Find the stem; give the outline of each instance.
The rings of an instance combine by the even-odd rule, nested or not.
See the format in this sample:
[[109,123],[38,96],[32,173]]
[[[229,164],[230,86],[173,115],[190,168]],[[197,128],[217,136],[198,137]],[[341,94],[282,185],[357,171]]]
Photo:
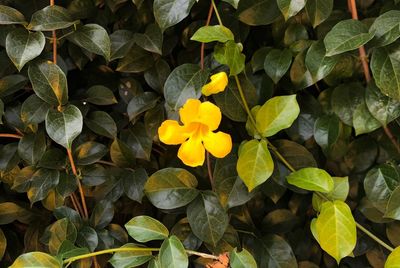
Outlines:
[[389,128],[387,126],[383,126],[383,128],[385,132],[385,133],[390,140],[397,150],[398,153],[400,153],[400,146],[396,139]]
[[394,252],[394,248],[391,247],[387,244],[372,233],[369,231],[367,229],[357,222],[356,221],[356,225],[358,229],[359,229],[367,235],[372,239],[388,250],[392,252],[393,250]]
[[6,138],[10,138],[21,139],[22,137],[21,135],[15,134],[4,133],[0,133],[0,137]]
[[[205,43],[203,43],[201,44],[200,57],[200,64],[202,71],[204,68],[204,57]],[[210,6],[206,23],[206,25],[207,27],[210,23],[214,8],[213,9],[213,5],[211,2]]]
[[257,131],[258,131],[256,127],[256,122],[250,110],[242,88],[238,77],[236,74],[234,77],[236,82],[241,99],[247,114],[248,114],[250,120],[256,130]]
[[[64,260],[62,264],[69,264],[75,261],[87,258],[94,257],[99,255],[116,253],[117,252],[141,252],[156,251],[156,252],[160,251],[160,248],[148,248],[136,247],[132,247],[130,248],[126,247],[124,248],[116,248],[103,250],[91,253],[75,256]],[[200,256],[201,257],[211,259],[218,259],[218,257],[213,255],[199,252],[190,250],[185,250],[187,254],[192,255]]]
[[[54,29],[52,32],[52,37],[53,53],[53,63],[56,64],[57,64],[57,41],[56,32]],[[50,6],[54,6],[55,2],[55,0],[50,0]]]
[[215,4],[215,1],[213,0],[211,0],[212,4],[216,14],[218,21],[220,25],[220,26],[224,26],[220,17],[219,13]]
[[77,181],[78,186],[80,194],[82,204],[83,208],[83,214],[82,216],[86,219],[88,219],[88,212],[87,208],[86,203],[84,192],[79,178],[78,179],[78,174],[76,168],[73,158],[72,153],[70,149],[67,149],[67,152],[71,166],[72,171]]

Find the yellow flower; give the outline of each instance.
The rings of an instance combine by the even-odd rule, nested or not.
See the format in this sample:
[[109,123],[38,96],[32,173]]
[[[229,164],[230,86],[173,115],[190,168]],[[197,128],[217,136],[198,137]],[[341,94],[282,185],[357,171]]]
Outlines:
[[212,81],[202,87],[202,94],[206,96],[208,96],[212,94],[216,94],[220,92],[224,91],[224,90],[228,83],[228,77],[226,73],[224,72],[220,72],[216,74],[215,74],[210,77],[211,80]]
[[225,157],[232,150],[232,141],[230,135],[222,132],[213,133],[219,126],[222,117],[220,109],[212,103],[207,101],[202,103],[196,99],[189,99],[179,111],[180,119],[183,124],[183,126],[174,120],[167,120],[162,123],[158,130],[159,137],[162,142],[169,145],[176,145],[181,144],[178,153],[178,157],[188,166],[194,167],[203,165],[205,158],[205,150],[211,153],[214,157],[221,158]]

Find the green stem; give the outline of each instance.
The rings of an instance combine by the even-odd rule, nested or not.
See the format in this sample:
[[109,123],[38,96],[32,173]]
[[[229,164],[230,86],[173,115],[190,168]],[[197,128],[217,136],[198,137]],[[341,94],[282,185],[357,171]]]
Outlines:
[[[116,253],[117,252],[141,252],[156,251],[156,252],[160,251],[160,248],[152,248],[132,247],[126,247],[122,248],[118,248],[108,249],[90,253],[80,255],[69,258],[64,260],[63,263],[64,264],[70,265],[72,262],[83,259],[88,258],[94,257],[99,255]],[[185,250],[188,255],[194,255],[199,256],[205,258],[218,260],[218,256],[216,256],[209,254],[199,252],[190,250]]]
[[222,22],[221,18],[218,11],[214,0],[211,0],[213,7],[215,11],[215,13],[217,17],[217,19],[220,25],[223,26],[224,26]]
[[[234,75],[235,81],[237,85],[238,89],[242,102],[250,120],[253,125],[255,130],[258,132],[257,128],[256,127],[256,122],[247,103],[247,101],[245,97],[244,92],[241,85],[240,81],[237,75]],[[259,133],[261,137],[261,135],[259,132],[258,135]]]

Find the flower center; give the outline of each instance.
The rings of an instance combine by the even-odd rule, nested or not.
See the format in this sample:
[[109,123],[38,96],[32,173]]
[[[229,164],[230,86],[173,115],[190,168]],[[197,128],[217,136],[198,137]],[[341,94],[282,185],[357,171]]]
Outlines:
[[191,122],[188,127],[189,137],[190,138],[195,139],[199,139],[201,140],[203,136],[205,136],[209,131],[209,127],[206,125],[202,123],[196,122]]

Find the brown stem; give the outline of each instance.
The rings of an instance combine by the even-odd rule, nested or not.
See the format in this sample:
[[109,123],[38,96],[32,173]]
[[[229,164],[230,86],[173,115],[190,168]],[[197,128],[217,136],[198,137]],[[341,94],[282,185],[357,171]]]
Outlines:
[[88,219],[88,211],[87,209],[85,197],[82,185],[79,178],[78,179],[78,174],[76,168],[73,158],[71,149],[67,149],[67,152],[71,167],[73,173],[76,178],[80,194],[82,204],[83,208],[83,215],[84,219]]
[[[200,57],[200,64],[202,71],[204,68],[204,55],[205,43],[203,43],[201,44]],[[206,25],[207,27],[210,23],[213,12],[213,6],[211,2],[210,6],[206,23]]]
[[[57,41],[56,32],[54,29],[52,32],[52,37],[53,53],[53,63],[56,64],[57,64]],[[50,6],[54,6],[55,4],[55,0],[50,0]]]
[[0,137],[7,138],[12,138],[21,139],[22,137],[21,135],[15,134],[4,133],[0,133]]
[[72,204],[73,204],[75,210],[81,215],[83,215],[83,211],[81,206],[75,193],[73,192],[70,196]]

